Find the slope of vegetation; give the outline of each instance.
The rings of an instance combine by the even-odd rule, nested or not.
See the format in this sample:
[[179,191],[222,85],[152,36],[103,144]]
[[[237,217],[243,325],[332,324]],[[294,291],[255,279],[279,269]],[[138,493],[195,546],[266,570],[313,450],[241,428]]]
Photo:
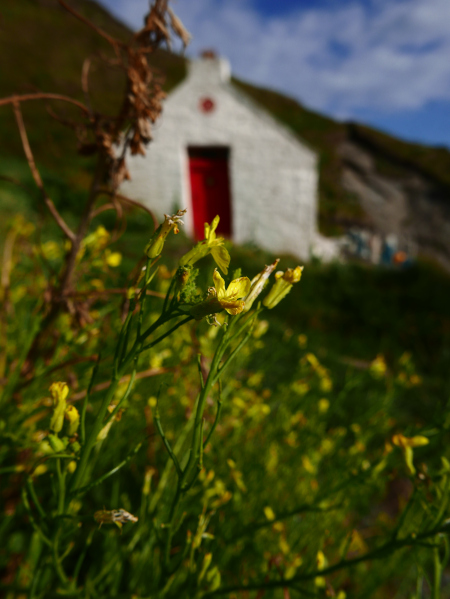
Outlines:
[[[73,95],[83,101],[80,78],[84,57],[93,56],[90,80],[94,104],[100,110],[112,110],[119,100],[123,85],[123,75],[113,68],[106,69],[97,58],[101,55],[109,55],[107,44],[95,32],[62,10],[54,0],[25,0],[19,3],[14,0],[4,0],[1,11],[3,23],[0,32],[0,96],[39,90]],[[340,123],[305,108],[296,101],[272,90],[263,89],[235,79],[234,84],[319,152],[320,161],[319,218],[321,230],[327,234],[341,233],[348,223],[365,223],[365,217],[358,200],[341,187],[342,160],[337,149],[347,139],[355,141],[374,155],[379,171],[395,177],[412,170],[422,175],[444,190],[450,189],[450,153],[445,148],[432,148],[404,142],[386,134],[358,124]],[[30,140],[40,164],[57,171],[63,177],[68,176],[71,189],[82,189],[85,183],[84,171],[89,171],[92,165],[88,159],[79,157],[75,152],[73,132],[51,118],[46,107],[39,103],[24,106],[25,120],[32,125],[29,129]],[[10,107],[0,108],[1,147],[0,152],[0,173],[21,170],[22,150]],[[79,0],[72,5],[98,25],[119,39],[125,39],[132,33],[92,0]],[[164,73],[164,90],[169,91],[184,78],[186,71],[185,58],[162,51],[150,58],[157,72]],[[73,112],[54,102],[46,105],[64,119],[69,119]],[[71,208],[77,202],[70,200],[70,191],[66,189],[65,200]]]

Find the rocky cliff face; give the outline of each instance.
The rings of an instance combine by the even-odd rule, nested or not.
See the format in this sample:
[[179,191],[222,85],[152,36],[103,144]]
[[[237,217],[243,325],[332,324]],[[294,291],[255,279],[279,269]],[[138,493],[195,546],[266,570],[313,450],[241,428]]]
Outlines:
[[387,173],[378,167],[377,160],[381,157],[378,152],[362,143],[349,138],[337,147],[337,151],[342,161],[341,182],[344,189],[358,199],[368,220],[360,224],[384,235],[393,235],[416,247],[418,253],[436,259],[446,270],[450,271],[450,197],[445,186],[411,166],[400,165],[393,160],[391,173]]

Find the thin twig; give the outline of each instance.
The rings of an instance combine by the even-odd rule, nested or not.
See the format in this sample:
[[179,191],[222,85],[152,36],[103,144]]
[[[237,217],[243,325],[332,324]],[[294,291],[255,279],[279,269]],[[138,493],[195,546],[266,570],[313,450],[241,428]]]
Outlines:
[[91,64],[91,58],[86,58],[83,63],[82,69],[81,80],[81,84],[82,88],[85,98],[86,103],[91,113],[93,112],[89,91],[89,72]]
[[75,235],[58,212],[52,200],[51,200],[46,192],[42,179],[36,165],[32,151],[29,142],[19,102],[15,102],[13,105],[14,112],[20,135],[25,155],[27,160],[34,180],[37,186],[40,190],[43,198],[50,212],[58,225],[67,237],[72,241],[75,239]]
[[101,36],[108,41],[114,48],[123,46],[123,43],[117,40],[98,27],[93,23],[76,11],[71,7],[63,0],[58,0],[59,4],[63,7],[70,13],[95,31]]
[[112,209],[117,211],[116,205],[112,203],[106,203],[101,206],[97,209],[92,212],[91,216],[92,220],[100,214],[104,212]]
[[37,92],[28,94],[15,95],[0,99],[0,106],[11,104],[15,104],[27,101],[46,99],[62,101],[70,103],[76,106],[80,109],[87,114],[89,114],[89,110],[85,105],[78,101],[70,97],[61,94],[41,92]]
[[103,188],[99,190],[99,194],[102,193],[109,196],[114,197],[121,201],[122,201],[139,208],[145,211],[152,217],[154,223],[155,231],[158,226],[158,222],[153,212],[147,207],[141,203],[128,197],[124,195],[108,189]]

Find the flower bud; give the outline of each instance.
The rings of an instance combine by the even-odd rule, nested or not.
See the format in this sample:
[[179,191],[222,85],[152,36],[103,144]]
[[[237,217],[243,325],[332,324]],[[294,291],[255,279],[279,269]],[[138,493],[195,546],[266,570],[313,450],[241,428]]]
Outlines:
[[73,436],[77,432],[80,422],[80,417],[77,409],[73,405],[69,405],[65,411],[65,419],[69,421],[68,435]]
[[50,434],[48,438],[49,443],[52,449],[55,453],[59,453],[65,450],[66,446],[66,445],[63,440],[59,439],[56,435]]
[[263,301],[264,306],[270,309],[274,308],[290,291],[294,283],[299,282],[303,271],[303,267],[298,266],[294,269],[289,268],[285,271],[287,272],[279,271],[274,275],[276,280],[268,294]]
[[67,384],[64,382],[56,382],[51,385],[50,390],[53,400],[54,409],[50,424],[50,429],[56,433],[60,432],[63,426],[64,415],[66,408],[66,400],[69,390]]
[[77,467],[77,462],[74,460],[71,460],[67,466],[67,471],[70,473],[76,472],[75,471]]
[[255,301],[262,291],[270,275],[276,267],[280,259],[276,259],[274,263],[265,266],[263,270],[254,277],[251,282],[251,287],[250,291],[248,295],[245,299],[245,304],[244,311],[249,311]]
[[165,220],[157,229],[150,240],[145,249],[145,253],[149,259],[153,259],[159,256],[163,249],[165,241],[169,233],[173,230],[176,235],[179,231],[178,225],[184,224],[181,218],[185,213],[186,209],[180,210],[173,216],[165,215]]

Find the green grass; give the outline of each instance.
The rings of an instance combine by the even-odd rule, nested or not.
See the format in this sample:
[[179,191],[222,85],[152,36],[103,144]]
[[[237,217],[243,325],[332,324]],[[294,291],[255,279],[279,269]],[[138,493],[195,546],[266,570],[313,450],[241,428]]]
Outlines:
[[[300,575],[315,570],[318,551],[322,551],[332,565],[337,562],[350,531],[358,530],[364,547],[350,550],[349,558],[391,541],[396,520],[413,485],[417,487],[415,502],[402,526],[401,538],[436,519],[441,501],[446,519],[448,488],[440,456],[448,456],[448,362],[450,342],[449,279],[423,264],[407,271],[373,269],[357,265],[307,264],[302,279],[277,308],[263,313],[269,329],[246,345],[227,375],[222,394],[224,405],[212,444],[204,450],[204,471],[183,502],[184,519],[174,537],[174,560],[187,539],[198,530],[202,509],[210,522],[190,565],[185,560],[165,598],[194,597],[202,562],[210,552],[226,586],[267,580],[269,559],[276,557],[283,573],[295,565]],[[139,360],[138,372],[163,365],[168,371],[137,381],[120,420],[114,424],[105,441],[96,445],[89,466],[92,483],[122,463],[139,441],[143,444],[124,467],[91,488],[74,509],[76,517],[64,519],[59,547],[63,568],[71,578],[79,556],[85,548],[88,554],[79,575],[80,594],[98,597],[158,596],[154,587],[158,584],[161,540],[173,492],[174,476],[164,476],[168,456],[155,429],[154,397],[161,392],[160,415],[167,437],[182,458],[183,442],[177,443],[194,405],[199,386],[196,356],[201,351],[206,369],[222,330],[198,321],[185,326]],[[14,498],[25,481],[14,468],[36,462],[52,414],[46,398],[50,382],[67,380],[72,394],[86,388],[92,369],[92,360],[57,369],[41,354],[36,360],[37,374],[27,387],[19,385],[13,402],[9,402],[0,420],[0,456],[6,488]],[[344,588],[348,597],[382,598],[411,595],[418,575],[432,571],[430,546],[423,545],[360,564],[327,577],[336,590]],[[123,307],[123,298],[113,296],[90,305],[93,322],[74,328],[65,314],[55,326],[56,363],[103,352],[97,381],[108,380]],[[0,568],[10,571],[16,557],[20,567],[14,583],[26,590],[31,581],[26,572],[35,572],[36,583],[50,598],[56,583],[48,553],[33,533],[23,500],[0,528],[4,550],[0,555]],[[12,275],[15,318],[7,321],[9,355],[15,356],[22,348],[42,281],[25,239]],[[109,249],[122,251],[124,258],[118,269],[110,269],[92,252],[91,272],[83,277],[79,289],[89,288],[98,277],[108,288],[131,284],[128,276],[153,230],[150,217],[133,212],[128,215],[128,231]],[[54,460],[33,481],[45,515],[39,521],[47,534],[58,535],[57,490],[62,488]],[[430,443],[413,451],[422,478],[408,477],[399,447],[386,448],[393,435],[400,432],[408,437],[425,434]],[[249,247],[232,248],[232,269],[240,267],[243,275],[253,276],[274,257]],[[105,523],[100,530],[92,516],[97,510],[120,507],[140,517],[138,525],[125,525],[122,533]],[[169,236],[161,263],[173,269],[190,244],[182,234]],[[211,284],[214,265],[210,256],[196,264],[203,273],[198,282],[203,291]],[[217,389],[213,388],[207,403],[204,428],[210,431],[216,410]],[[90,398],[86,418],[90,428],[104,395],[96,391]],[[385,376],[375,376],[369,364],[382,351],[389,367]],[[153,321],[163,301],[149,296],[145,323]],[[411,386],[401,385],[399,375],[409,369],[424,382]],[[151,283],[161,293],[169,284],[163,268]],[[304,588],[318,598],[327,596],[311,581],[304,581]],[[142,490],[145,473],[153,476],[149,496]],[[106,213],[93,224],[112,225],[111,216]],[[399,360],[406,349],[413,355],[408,367]],[[279,267],[295,266],[295,260],[285,255]],[[279,599],[282,589],[265,592],[268,599]],[[276,526],[267,517],[267,507],[280,519]],[[305,595],[290,589],[292,599]],[[226,490],[228,498],[222,505],[219,500]],[[316,355],[321,369],[313,366]]]

